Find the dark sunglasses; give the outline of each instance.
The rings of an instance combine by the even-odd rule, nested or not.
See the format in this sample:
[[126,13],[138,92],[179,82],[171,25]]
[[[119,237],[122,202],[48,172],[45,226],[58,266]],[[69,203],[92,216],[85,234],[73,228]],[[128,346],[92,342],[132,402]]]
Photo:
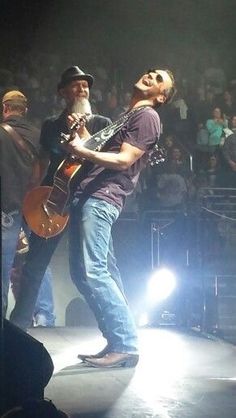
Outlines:
[[163,77],[159,74],[157,73],[156,69],[149,69],[147,72],[147,74],[152,73],[156,73],[156,81],[161,82],[163,82]]

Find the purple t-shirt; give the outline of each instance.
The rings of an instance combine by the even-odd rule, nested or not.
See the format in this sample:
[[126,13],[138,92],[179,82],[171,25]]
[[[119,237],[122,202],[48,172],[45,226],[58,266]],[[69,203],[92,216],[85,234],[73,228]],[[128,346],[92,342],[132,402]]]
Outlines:
[[114,205],[120,209],[123,207],[126,196],[132,193],[137,183],[140,172],[145,166],[148,160],[149,154],[160,135],[160,121],[159,116],[155,110],[150,107],[145,107],[133,114],[117,134],[112,137],[101,151],[117,152],[118,153],[123,142],[127,143],[145,151],[142,157],[135,162],[132,166],[125,170],[121,171],[110,169],[105,169],[101,166],[90,163],[86,163],[86,167],[84,167],[82,180],[80,179],[80,183],[77,185],[75,194],[78,198],[82,194],[85,199],[90,196],[102,199]]

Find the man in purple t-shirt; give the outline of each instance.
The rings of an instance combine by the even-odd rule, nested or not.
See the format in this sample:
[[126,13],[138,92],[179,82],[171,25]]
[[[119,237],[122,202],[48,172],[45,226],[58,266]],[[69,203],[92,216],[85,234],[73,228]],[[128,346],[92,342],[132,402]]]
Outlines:
[[[75,138],[66,145],[67,150],[74,155],[85,159],[85,163],[82,178],[76,188],[74,203],[71,210],[69,235],[70,249],[70,268],[72,280],[85,298],[94,313],[103,336],[107,341],[107,345],[100,353],[93,355],[78,355],[81,360],[94,367],[134,367],[137,363],[139,358],[136,326],[125,297],[121,280],[114,256],[111,233],[112,225],[117,219],[124,204],[125,197],[132,192],[137,182],[140,172],[147,162],[150,153],[160,134],[160,122],[158,114],[153,108],[167,102],[172,98],[175,91],[173,75],[167,70],[150,70],[135,84],[129,110],[133,112],[131,116],[122,127],[107,143],[101,152],[94,151],[86,147],[86,141],[79,140],[84,135],[81,127]],[[73,114],[68,117],[72,124],[79,115]]]

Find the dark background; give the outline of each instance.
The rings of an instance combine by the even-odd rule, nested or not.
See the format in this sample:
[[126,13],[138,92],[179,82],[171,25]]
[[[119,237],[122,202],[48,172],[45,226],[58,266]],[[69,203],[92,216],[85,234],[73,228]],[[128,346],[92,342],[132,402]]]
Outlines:
[[59,54],[61,69],[72,64],[78,64],[83,68],[90,70],[99,65],[122,76],[124,84],[128,83],[147,67],[156,64],[170,67],[190,77],[193,72],[200,73],[209,59],[212,52],[216,54],[228,77],[232,78],[235,73],[235,0],[90,0],[49,0],[45,1],[19,0],[1,0],[1,67],[7,68],[8,63],[16,53],[25,54],[43,52]]

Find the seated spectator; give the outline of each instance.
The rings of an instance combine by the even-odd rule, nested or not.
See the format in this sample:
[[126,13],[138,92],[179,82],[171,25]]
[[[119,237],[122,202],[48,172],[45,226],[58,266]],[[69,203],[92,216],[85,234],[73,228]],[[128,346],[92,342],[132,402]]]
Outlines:
[[13,408],[2,415],[1,418],[69,418],[69,416],[64,412],[56,408],[52,401],[46,400],[36,400],[32,399],[27,401],[22,405]]
[[220,186],[222,173],[220,161],[219,157],[217,154],[213,154],[208,156],[207,166],[206,169],[203,169],[199,171],[198,176],[198,180],[199,180],[202,187],[218,187]]
[[220,108],[221,108],[225,118],[226,119],[229,121],[232,117],[236,110],[236,108],[231,92],[228,90],[227,89],[224,93],[222,98],[220,102]]
[[166,156],[164,157],[169,159],[173,148],[175,146],[176,142],[175,138],[173,134],[169,134],[165,136],[162,142],[163,144],[164,151],[165,155]]
[[166,162],[166,166],[163,165],[165,170],[167,169],[168,171],[171,170],[171,172],[182,175],[183,177],[187,177],[189,173],[189,168],[187,163],[180,148],[176,146],[174,146],[171,151],[169,156]]
[[212,114],[212,118],[207,120],[206,125],[207,130],[209,135],[208,145],[211,147],[216,147],[220,145],[222,140],[223,133],[223,129],[227,127],[227,122],[224,118],[222,112],[220,108],[216,107],[215,109],[214,107]]

